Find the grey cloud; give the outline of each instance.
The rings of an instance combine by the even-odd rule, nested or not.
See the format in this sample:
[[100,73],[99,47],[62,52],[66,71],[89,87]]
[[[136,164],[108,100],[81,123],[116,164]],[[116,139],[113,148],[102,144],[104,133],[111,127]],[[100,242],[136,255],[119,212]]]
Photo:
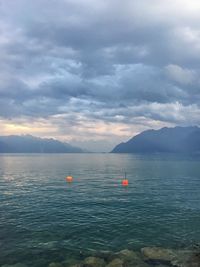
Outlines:
[[[139,117],[176,124],[190,123],[194,115],[196,124],[200,123],[196,116],[200,105],[200,85],[199,76],[200,62],[199,58],[200,52],[199,44],[200,20],[198,14],[200,6],[195,0],[191,0],[189,9],[188,1],[184,0],[181,5],[181,0],[157,1],[153,4],[147,0],[133,1],[127,0],[123,2],[117,0],[99,1],[42,0],[28,1],[23,0],[9,1],[2,0],[0,8],[1,19],[0,24],[1,35],[0,40],[0,74],[2,78],[0,82],[0,114],[1,118],[24,116],[35,118],[46,118],[62,114],[67,114],[66,119],[76,124],[80,114],[89,119],[102,120],[109,122],[131,124],[137,121]],[[169,107],[180,115],[176,116],[168,111]],[[176,111],[177,103],[181,104],[180,109]],[[74,114],[71,119],[69,114]],[[183,114],[186,110],[188,114]]]

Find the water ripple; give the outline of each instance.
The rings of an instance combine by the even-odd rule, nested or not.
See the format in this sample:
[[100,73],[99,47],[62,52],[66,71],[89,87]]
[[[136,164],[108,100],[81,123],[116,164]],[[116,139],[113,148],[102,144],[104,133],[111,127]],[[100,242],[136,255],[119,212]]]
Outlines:
[[[0,264],[5,264],[8,256],[15,262],[29,259],[33,261],[35,253],[46,255],[53,250],[54,256],[58,258],[63,249],[65,254],[75,254],[80,250],[101,249],[114,251],[129,246],[136,249],[148,245],[155,245],[175,247],[193,240],[199,243],[200,239],[199,223],[200,219],[200,165],[198,159],[191,159],[170,157],[149,157],[135,155],[78,154],[74,155],[0,155],[0,212],[1,216],[0,225],[0,236],[4,245],[1,249]],[[126,169],[129,180],[129,188],[123,188],[120,183]],[[74,177],[74,181],[71,185],[66,183],[65,178],[70,172]]]

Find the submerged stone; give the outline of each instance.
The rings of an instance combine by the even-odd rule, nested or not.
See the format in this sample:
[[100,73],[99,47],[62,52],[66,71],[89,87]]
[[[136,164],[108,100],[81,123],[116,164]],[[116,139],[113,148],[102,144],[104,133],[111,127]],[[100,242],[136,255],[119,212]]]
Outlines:
[[177,257],[174,258],[171,262],[171,263],[173,266],[182,267],[200,267],[200,258],[194,251],[182,250],[177,252]]
[[107,263],[108,262],[112,260],[113,258],[113,252],[112,252],[108,250],[101,250],[97,251],[93,251],[93,252],[92,256],[104,259]]
[[119,258],[125,261],[131,261],[137,259],[138,259],[138,257],[137,253],[133,251],[128,249],[123,249],[125,250],[122,250],[119,252],[117,254]]
[[58,262],[52,262],[47,266],[50,267],[62,267],[62,264]]
[[117,258],[113,260],[105,267],[123,267],[124,261],[122,259],[118,258]]
[[[79,263],[75,263],[77,264],[72,265],[69,266],[71,267],[83,267],[83,264]],[[66,267],[64,266],[68,267],[69,265],[65,265],[63,266]]]
[[68,266],[73,267],[81,267],[82,266],[80,261],[76,259],[72,258],[68,258],[70,259],[64,259],[66,260],[62,261],[62,265],[65,267],[70,267]]
[[149,261],[153,261],[169,263],[175,258],[175,255],[173,250],[169,249],[162,248],[158,247],[145,247],[141,249],[141,252],[145,260]]
[[128,249],[125,249],[115,254],[117,257],[123,261],[123,266],[126,267],[148,267],[148,265],[142,258],[140,253],[138,252],[133,251]]
[[90,256],[92,257],[87,257],[83,262],[83,266],[86,267],[104,267],[105,265],[105,261],[103,259],[96,257],[94,257]]
[[142,254],[144,258],[144,260],[158,264],[167,264],[171,266],[178,267],[200,267],[200,259],[195,255],[193,251],[189,250],[178,250],[168,249],[157,247],[146,247],[141,249]]

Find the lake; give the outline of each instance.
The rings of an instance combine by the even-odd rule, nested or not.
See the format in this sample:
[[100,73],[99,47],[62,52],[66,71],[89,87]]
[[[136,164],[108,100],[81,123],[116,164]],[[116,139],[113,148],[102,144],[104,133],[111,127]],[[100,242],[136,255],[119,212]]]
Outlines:
[[[116,251],[126,248],[137,250],[145,246],[158,246],[172,248],[188,247],[200,241],[200,158],[189,156],[159,155],[108,154],[0,154],[0,265],[7,264],[23,263],[32,266],[45,266],[54,261],[63,261],[67,258],[79,258],[83,255],[101,250]],[[129,186],[125,188],[120,184],[126,170]],[[74,179],[72,183],[68,184],[64,178],[68,175],[72,175]]]

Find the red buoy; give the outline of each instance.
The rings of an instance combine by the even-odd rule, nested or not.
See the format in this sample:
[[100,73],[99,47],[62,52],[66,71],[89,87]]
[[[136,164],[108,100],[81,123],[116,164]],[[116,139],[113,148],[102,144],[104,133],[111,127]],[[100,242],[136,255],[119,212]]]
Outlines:
[[125,176],[122,181],[122,186],[128,186],[129,182],[127,178],[126,177],[126,173],[125,171]]
[[128,186],[129,182],[128,179],[123,179],[122,182],[122,186]]

